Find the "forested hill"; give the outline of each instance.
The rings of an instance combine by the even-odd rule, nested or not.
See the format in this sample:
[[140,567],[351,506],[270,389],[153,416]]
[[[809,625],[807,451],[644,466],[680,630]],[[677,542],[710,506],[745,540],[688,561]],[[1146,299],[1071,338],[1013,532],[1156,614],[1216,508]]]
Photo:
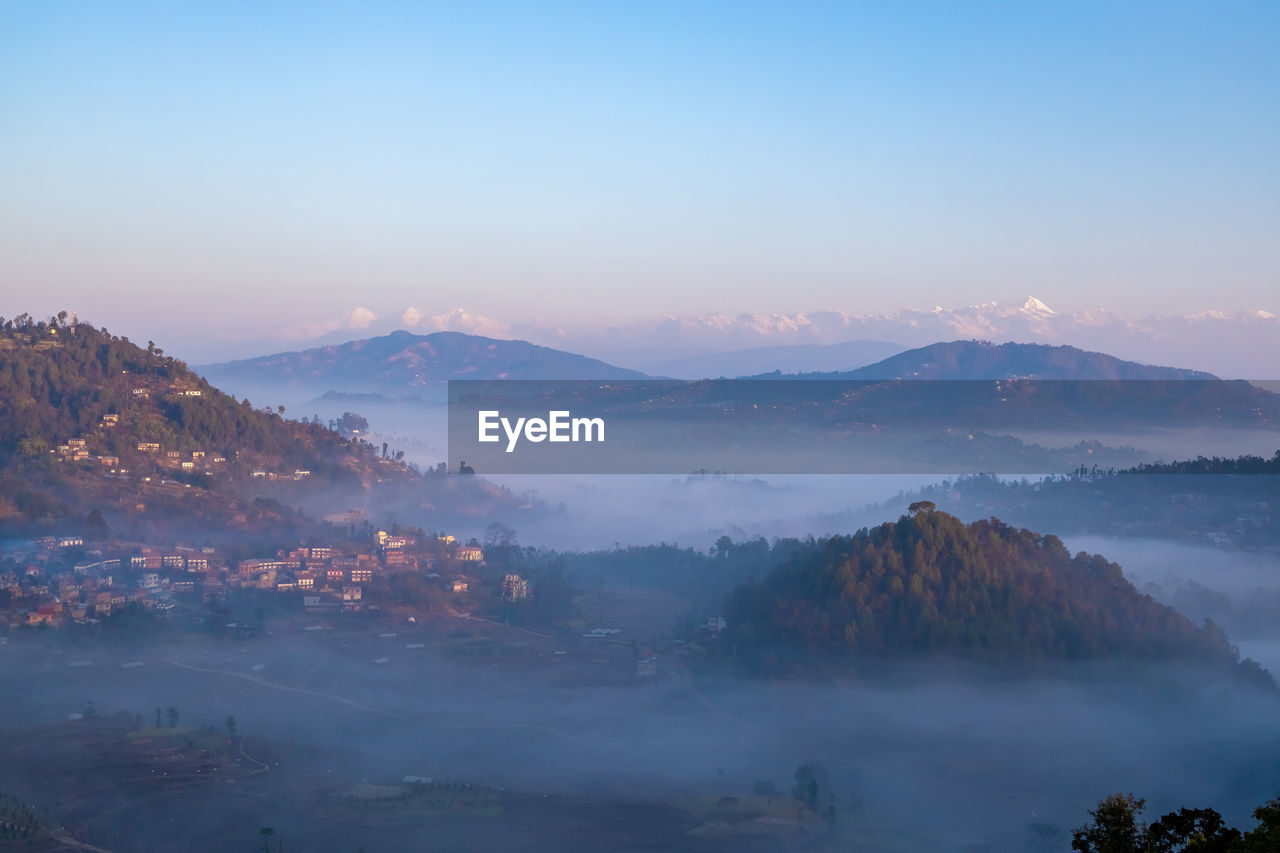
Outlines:
[[[804,548],[759,582],[737,587],[727,606],[728,638],[740,660],[754,670],[792,670],[876,658],[935,655],[993,661],[1140,659],[1192,661],[1237,666],[1238,653],[1215,626],[1198,627],[1181,614],[1137,591],[1125,578],[1119,566],[1098,555],[1070,555],[1059,539],[989,520],[967,524],[925,503],[912,505],[913,514],[851,536],[836,536]],[[1271,682],[1253,662],[1246,662],[1241,673]]]
[[380,394],[392,398],[441,395],[449,379],[644,379],[644,374],[582,356],[517,340],[502,340],[455,332],[437,332],[423,336],[402,330],[382,336],[340,344],[204,366],[200,372],[227,388],[259,387],[264,384],[301,389],[318,396],[328,391]]
[[[316,423],[287,420],[281,410],[262,410],[222,393],[152,345],[143,348],[91,325],[68,323],[64,314],[39,323],[26,316],[0,322],[0,474],[6,485],[0,497],[0,528],[17,534],[36,522],[46,525],[90,502],[104,511],[150,505],[153,510],[176,501],[176,493],[191,504],[191,489],[206,495],[244,492],[239,487],[278,480],[359,487],[374,480],[395,480],[414,476],[405,466],[378,457],[368,445],[348,439]],[[203,518],[216,519],[216,500],[209,498]]]
[[[0,332],[0,464],[46,455],[57,446],[83,437],[90,455],[112,455],[124,460],[165,459],[171,450],[189,459],[192,451],[226,459],[230,471],[265,464],[307,469],[315,473],[338,467],[354,469],[369,461],[366,449],[319,425],[283,419],[281,411],[258,410],[215,389],[174,358],[149,345],[146,349],[85,324],[19,322],[2,322]],[[139,442],[160,444],[159,451],[138,451]]]
[[1280,453],[1269,456],[1205,457],[1112,470],[1079,468],[1067,474],[1031,480],[975,475],[941,482],[915,490],[882,504],[829,516],[825,523],[848,529],[870,518],[883,518],[890,507],[925,499],[948,511],[969,518],[996,515],[1012,523],[1073,534],[1082,532],[1112,536],[1158,538],[1252,550],[1273,548],[1280,544],[1280,505]]
[[1066,345],[1011,343],[994,344],[988,341],[962,340],[937,343],[896,354],[879,362],[849,371],[821,374],[806,374],[804,378],[860,380],[906,379],[927,380],[973,380],[1018,378],[1048,380],[1163,380],[1170,381],[1211,380],[1217,378],[1206,372],[1142,364]]

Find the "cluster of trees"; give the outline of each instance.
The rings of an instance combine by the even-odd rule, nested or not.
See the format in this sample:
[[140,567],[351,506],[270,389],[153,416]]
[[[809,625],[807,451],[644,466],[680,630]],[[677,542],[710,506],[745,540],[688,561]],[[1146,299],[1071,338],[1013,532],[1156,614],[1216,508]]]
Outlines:
[[824,765],[815,761],[807,761],[798,766],[794,775],[795,783],[792,789],[792,796],[828,822],[834,823],[836,819],[835,797],[830,788],[829,778]]
[[814,546],[815,539],[776,538],[772,543],[762,537],[738,542],[722,535],[708,552],[672,544],[620,547],[603,551],[563,553],[556,556],[565,571],[589,584],[610,582],[666,590],[691,599],[697,612],[718,611],[723,604],[725,595],[737,585],[760,577],[800,551]]
[[5,354],[0,369],[0,423],[8,427],[0,432],[0,464],[17,454],[35,457],[48,450],[50,435],[71,437],[91,430],[103,413],[116,411],[127,402],[129,376],[135,381],[171,379],[186,369],[182,363],[166,356],[152,344],[145,351],[100,329],[67,323],[66,311],[46,321],[35,321],[25,314],[10,321],[0,317],[0,350]]
[[328,422],[328,427],[332,430],[347,436],[353,436],[369,430],[369,424],[367,418],[346,410],[340,418],[332,419]]
[[[151,343],[144,349],[91,325],[69,325],[64,313],[45,322],[0,320],[0,348],[4,353],[0,375],[0,462],[46,454],[51,442],[95,432],[104,413],[123,414],[119,426],[101,433],[102,450],[118,456],[133,452],[137,441],[157,441],[167,449],[223,452],[232,462],[236,449],[314,471],[324,470],[332,458],[349,454],[357,445],[315,421],[284,421],[282,407],[260,410],[221,393]],[[202,393],[199,397],[165,394],[171,382]],[[152,392],[147,398],[135,398],[131,391],[140,386]]]
[[421,809],[445,811],[491,807],[501,804],[500,790],[484,785],[467,782],[437,782],[413,781],[397,793],[374,797],[347,795],[338,800],[345,806],[362,808],[405,807],[413,805]]
[[[220,392],[151,343],[144,348],[90,325],[74,323],[65,312],[42,322],[25,315],[0,322],[0,534],[25,535],[62,528],[80,521],[92,505],[83,465],[58,465],[51,450],[72,438],[85,437],[90,455],[115,456],[135,475],[153,474],[200,489],[198,500],[184,502],[194,513],[212,499],[220,507],[241,482],[248,486],[250,470],[309,471],[313,482],[355,486],[380,458],[377,448],[362,439],[347,437],[314,420],[286,421],[282,407],[259,409]],[[138,442],[156,442],[163,451],[205,451],[207,461],[221,454],[227,461],[210,469],[217,478],[202,471],[158,466],[157,457],[137,450]],[[131,509],[136,501],[116,486],[109,491],[121,506]],[[119,415],[118,424],[106,429],[101,419],[108,414]],[[403,457],[385,448],[381,458],[399,461]],[[345,427],[364,420],[353,414]],[[198,397],[177,392],[200,391]],[[150,500],[153,516],[159,505]]]
[[1183,808],[1165,815],[1149,825],[1142,821],[1145,799],[1118,793],[1103,798],[1089,814],[1091,820],[1072,832],[1071,849],[1077,853],[1273,853],[1280,850],[1280,798],[1271,800],[1254,811],[1258,826],[1246,833],[1227,825],[1221,814],[1212,808],[1195,809]]
[[[1238,652],[1211,622],[1199,628],[1184,616],[1139,592],[1124,577],[1120,567],[1098,555],[1070,554],[1057,537],[1014,528],[993,519],[966,525],[927,502],[912,503],[910,515],[851,536],[836,536],[803,548],[758,583],[743,584],[732,593],[727,606],[728,638],[745,664],[765,667],[782,663],[778,649],[830,655],[837,657],[942,654],[990,660],[1138,658],[1237,662]],[[1269,685],[1270,677],[1252,662],[1247,672]]]
[[1275,475],[1280,474],[1280,449],[1270,458],[1253,455],[1244,455],[1237,457],[1209,457],[1199,456],[1191,460],[1139,465],[1118,473],[1127,474],[1246,474],[1251,475],[1264,474]]
[[544,630],[563,629],[568,622],[580,616],[579,590],[559,567],[553,566],[534,569],[522,569],[522,573],[530,583],[530,594],[526,599],[512,601],[502,600],[497,613],[504,621],[517,626]]
[[29,806],[0,794],[0,843],[9,842],[9,844],[0,844],[5,849],[25,849],[26,845],[17,846],[17,842],[31,842],[34,846],[35,840],[43,836],[44,827],[37,815]]
[[1001,516],[1032,527],[1179,537],[1216,533],[1228,535],[1232,543],[1244,547],[1265,547],[1280,542],[1276,520],[1276,476],[1280,474],[1280,451],[1271,457],[1247,455],[1229,458],[1212,457],[1137,466],[1125,469],[1082,467],[1068,473],[1032,480],[1013,480],[987,475],[970,476],[929,486],[896,500],[925,499],[957,511],[998,508]]

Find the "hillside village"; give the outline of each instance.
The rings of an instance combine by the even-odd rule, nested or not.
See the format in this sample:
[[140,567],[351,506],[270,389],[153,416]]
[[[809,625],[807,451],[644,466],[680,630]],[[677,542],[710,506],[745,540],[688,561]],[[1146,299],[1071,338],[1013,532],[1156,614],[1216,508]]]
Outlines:
[[[130,387],[128,401],[113,407],[123,410],[104,413],[92,429],[64,439],[50,435],[27,445],[28,452],[37,451],[50,442],[60,441],[47,450],[57,463],[96,463],[108,476],[121,476],[133,473],[145,481],[151,482],[144,474],[234,474],[256,479],[302,480],[312,475],[311,469],[283,465],[263,454],[251,452],[244,448],[207,448],[193,444],[191,437],[173,429],[166,421],[157,422],[150,410],[139,405],[145,401],[157,401],[188,406],[204,396],[205,390],[192,381],[158,382],[139,379]],[[406,467],[399,459],[384,458],[376,460],[384,466],[400,470]],[[269,416],[280,417],[284,411],[263,411]]]
[[321,518],[343,518],[353,505],[372,511],[413,502],[429,510],[441,526],[502,505],[514,511],[531,503],[474,479],[453,482],[442,465],[423,473],[387,445],[377,448],[345,420],[362,420],[348,413],[342,421],[323,424],[318,417],[286,418],[283,406],[259,407],[224,393],[152,344],[144,348],[63,314],[42,322],[25,315],[0,322],[0,525],[0,539],[20,539],[77,533],[89,513],[99,511],[112,531],[129,541],[162,543],[193,527],[208,531],[218,545],[246,535],[284,541],[327,538]]
[[463,545],[450,535],[421,536],[379,531],[369,542],[345,547],[300,545],[274,554],[229,561],[216,548],[175,546],[167,549],[114,541],[87,550],[82,536],[47,537],[10,543],[0,554],[0,624],[15,629],[96,624],[133,605],[164,616],[183,603],[219,602],[234,590],[255,590],[278,595],[299,608],[348,612],[379,608],[382,603],[368,592],[368,584],[394,574],[414,574],[445,594],[463,599],[474,596],[485,585],[484,591],[509,602],[528,598],[531,584],[518,574],[485,575],[484,549],[473,540]]

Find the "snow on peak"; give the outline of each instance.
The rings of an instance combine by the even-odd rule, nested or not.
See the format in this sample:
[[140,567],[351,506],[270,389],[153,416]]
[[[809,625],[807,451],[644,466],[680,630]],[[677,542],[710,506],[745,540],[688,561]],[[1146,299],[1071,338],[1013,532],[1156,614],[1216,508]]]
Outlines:
[[377,315],[369,309],[362,306],[358,306],[348,314],[345,320],[345,324],[348,328],[357,329],[366,329],[377,319]]
[[1030,295],[1022,306],[1023,312],[1052,315],[1057,313],[1040,300]]
[[429,331],[452,331],[498,338],[510,337],[511,329],[507,324],[461,308],[439,315],[430,315],[410,305],[402,314],[402,319],[405,325]]

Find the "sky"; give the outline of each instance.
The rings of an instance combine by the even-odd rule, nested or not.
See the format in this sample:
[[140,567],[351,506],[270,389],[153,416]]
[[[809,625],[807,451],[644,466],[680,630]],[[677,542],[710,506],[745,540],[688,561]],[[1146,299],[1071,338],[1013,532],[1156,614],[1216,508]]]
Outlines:
[[587,327],[675,314],[840,310],[864,314],[1039,296],[1061,312],[1101,306],[1124,315],[1272,308],[1280,291],[1280,3],[765,3],[705,1],[692,3],[4,3],[0,16],[0,314],[75,309],[82,318],[144,340],[159,325],[181,321],[191,341],[283,338],[316,331],[363,305],[384,316],[412,305],[431,315],[461,307],[505,321]]

